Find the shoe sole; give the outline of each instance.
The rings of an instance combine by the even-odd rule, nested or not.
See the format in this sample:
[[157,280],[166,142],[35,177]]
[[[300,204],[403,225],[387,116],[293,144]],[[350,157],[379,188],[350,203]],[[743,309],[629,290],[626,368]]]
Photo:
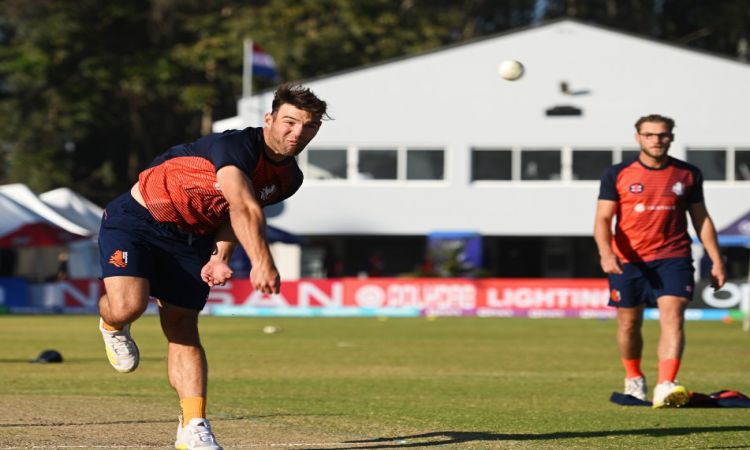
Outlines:
[[[176,441],[174,448],[177,450],[189,450],[189,444],[177,443]],[[218,449],[219,450],[223,450],[223,447],[219,446]]]
[[[190,447],[186,444],[175,444],[175,449],[180,450],[188,450],[189,448]],[[218,446],[219,450],[222,450],[223,448]]]
[[686,388],[682,386],[676,386],[660,403],[654,403],[653,407],[654,409],[669,408],[678,408],[685,405],[689,402],[689,394]]

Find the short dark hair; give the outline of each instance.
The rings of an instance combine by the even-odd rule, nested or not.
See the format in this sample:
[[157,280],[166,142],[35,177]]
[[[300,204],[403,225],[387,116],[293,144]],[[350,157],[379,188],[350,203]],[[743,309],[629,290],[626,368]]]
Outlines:
[[675,121],[671,118],[657,114],[651,114],[646,116],[640,117],[635,124],[636,131],[640,133],[640,127],[643,123],[647,122],[651,122],[664,123],[667,127],[670,134],[675,126]]
[[289,104],[297,108],[308,112],[320,119],[331,119],[327,112],[327,103],[316,96],[310,89],[298,84],[290,83],[284,83],[276,89],[272,105],[271,115],[275,115],[283,104]]

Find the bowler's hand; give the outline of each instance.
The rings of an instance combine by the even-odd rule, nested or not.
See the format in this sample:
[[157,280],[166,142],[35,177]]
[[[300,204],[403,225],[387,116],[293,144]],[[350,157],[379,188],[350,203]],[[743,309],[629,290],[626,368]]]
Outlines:
[[600,263],[603,271],[608,274],[616,274],[618,275],[623,273],[622,264],[619,258],[613,253],[600,257]]
[[713,264],[711,271],[711,285],[715,291],[721,289],[725,283],[726,279],[725,269],[723,263],[721,264]]
[[254,289],[265,294],[278,294],[280,290],[280,277],[276,268],[272,264],[269,268],[262,265],[257,266],[253,266],[250,273],[250,280]]
[[225,262],[218,260],[210,259],[203,267],[201,270],[201,279],[211,287],[218,285],[223,285],[231,278],[233,273],[230,267]]

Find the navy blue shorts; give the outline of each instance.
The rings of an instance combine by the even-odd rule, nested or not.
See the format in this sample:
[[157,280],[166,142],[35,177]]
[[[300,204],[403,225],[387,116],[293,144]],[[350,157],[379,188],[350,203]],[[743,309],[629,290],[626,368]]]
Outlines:
[[149,279],[151,296],[169,304],[192,309],[201,310],[205,305],[210,288],[200,277],[200,271],[209,258],[214,246],[213,235],[194,236],[179,230],[174,224],[157,222],[145,208],[136,202],[129,192],[116,198],[106,206],[100,230],[99,239],[100,261],[103,278],[115,276],[131,276]]
[[646,262],[623,263],[623,275],[609,274],[610,300],[608,304],[612,306],[629,308],[644,304],[655,307],[659,297],[667,295],[692,299],[695,284],[694,277],[694,269],[691,258],[668,258]]

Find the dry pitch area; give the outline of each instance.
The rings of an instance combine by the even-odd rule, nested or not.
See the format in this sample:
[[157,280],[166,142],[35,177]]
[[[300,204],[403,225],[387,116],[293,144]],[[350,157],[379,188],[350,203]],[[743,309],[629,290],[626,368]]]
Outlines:
[[[124,398],[112,405],[110,397],[83,397],[62,395],[26,396],[7,395],[0,398],[0,449],[171,449],[176,426],[175,409],[167,407],[168,401],[154,402]],[[333,433],[321,428],[321,423],[329,420],[312,414],[308,416],[277,414],[245,417],[220,414],[214,416],[212,426],[224,449],[374,449],[431,447],[473,449],[504,448],[540,448],[539,442],[527,442],[526,438],[498,433],[464,432],[405,429],[395,426],[386,430],[379,424],[359,430],[353,429],[346,433]]]
[[[123,399],[112,404],[112,399],[107,397],[96,397],[82,398],[76,396],[48,395],[44,396],[3,396],[0,400],[0,449],[55,448],[107,449],[126,448],[160,449],[173,448],[174,434],[177,425],[175,409],[168,407],[169,402],[158,402],[130,401]],[[317,430],[304,418],[275,416],[239,417],[214,417],[213,428],[225,449],[238,448],[345,448],[353,446],[341,443],[350,437],[337,436]]]

